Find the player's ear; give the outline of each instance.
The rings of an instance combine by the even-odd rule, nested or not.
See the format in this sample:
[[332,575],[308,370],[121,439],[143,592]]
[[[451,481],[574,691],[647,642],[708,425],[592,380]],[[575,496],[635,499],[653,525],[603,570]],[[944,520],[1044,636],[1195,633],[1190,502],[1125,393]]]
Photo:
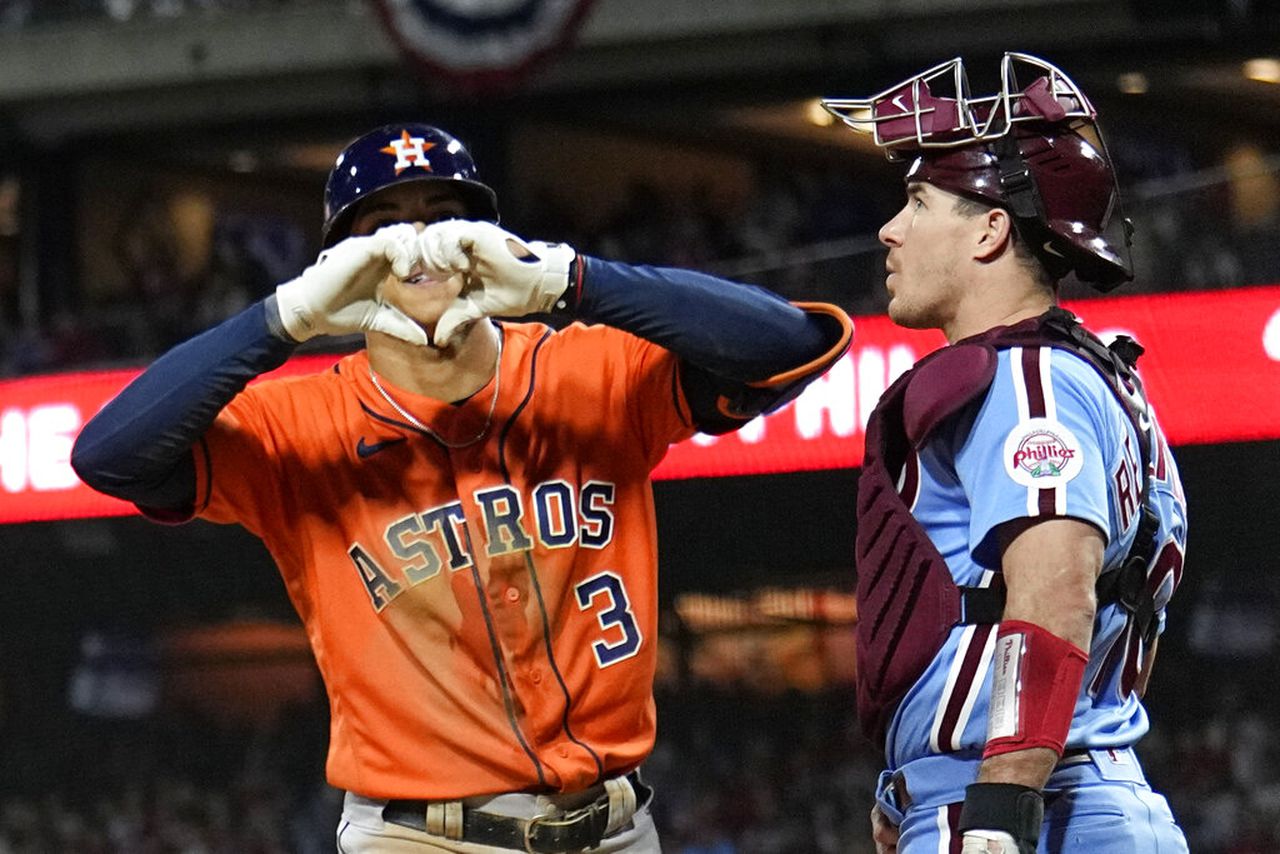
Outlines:
[[1002,252],[1011,247],[1014,239],[1014,229],[1012,217],[1008,211],[1000,207],[991,207],[982,214],[971,218],[974,226],[973,241],[973,256],[976,260],[984,262],[995,260]]

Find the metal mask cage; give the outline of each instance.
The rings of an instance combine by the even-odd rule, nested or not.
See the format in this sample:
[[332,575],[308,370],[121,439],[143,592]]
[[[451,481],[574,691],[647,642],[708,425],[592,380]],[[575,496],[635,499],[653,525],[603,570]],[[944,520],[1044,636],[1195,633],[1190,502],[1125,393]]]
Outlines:
[[[1009,133],[1015,124],[1026,122],[1072,123],[1080,121],[1093,123],[1097,112],[1076,83],[1055,65],[1026,53],[1006,52],[1001,60],[1001,90],[992,96],[971,97],[963,58],[957,57],[911,77],[867,99],[822,99],[822,106],[855,132],[871,134],[876,145],[885,149],[890,159],[901,159],[905,152],[936,148],[951,148],[997,139]],[[1018,83],[1018,69],[1035,73],[1035,80],[1024,89]]]

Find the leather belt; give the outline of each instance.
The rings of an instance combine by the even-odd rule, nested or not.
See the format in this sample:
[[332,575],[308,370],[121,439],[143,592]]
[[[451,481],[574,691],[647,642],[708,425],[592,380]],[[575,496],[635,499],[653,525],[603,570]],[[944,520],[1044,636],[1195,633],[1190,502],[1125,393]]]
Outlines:
[[1061,767],[1087,763],[1093,761],[1088,748],[1075,748],[1065,750],[1056,766]]
[[905,775],[900,769],[892,775],[890,782],[890,787],[896,807],[902,812],[906,812],[912,804],[913,800],[908,790]]
[[[578,808],[525,819],[495,814],[472,808],[462,807],[460,841],[540,854],[561,854],[595,847],[605,838],[610,816],[610,796],[606,792],[588,804]],[[425,800],[389,800],[382,810],[383,821],[425,832],[434,832],[428,827],[427,810],[434,802]],[[642,782],[638,771],[633,771],[624,777],[635,793],[637,811],[648,803],[653,791]]]

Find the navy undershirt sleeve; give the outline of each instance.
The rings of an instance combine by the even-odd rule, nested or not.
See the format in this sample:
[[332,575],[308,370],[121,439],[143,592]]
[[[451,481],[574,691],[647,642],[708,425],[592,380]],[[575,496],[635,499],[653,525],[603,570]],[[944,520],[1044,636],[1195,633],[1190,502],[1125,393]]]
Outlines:
[[297,345],[270,322],[277,317],[273,295],[164,354],[89,421],[76,438],[70,464],[82,480],[96,490],[150,508],[190,511],[195,497],[195,472],[191,449],[221,411],[253,378],[284,363]]
[[[684,269],[635,266],[578,255],[577,263],[582,266],[573,310],[578,318],[622,329],[666,348],[679,357],[681,387],[699,429],[712,435],[732,431],[758,414],[774,411],[800,394],[821,369],[814,364],[837,346],[847,333],[841,322],[829,314],[806,312],[767,290]],[[777,384],[764,382],[809,364],[816,369]]]
[[628,265],[580,255],[577,262],[584,265],[575,314],[580,318],[620,328],[672,351],[684,361],[722,378],[741,383],[758,382],[818,359],[835,343],[828,325],[767,290],[684,269]]

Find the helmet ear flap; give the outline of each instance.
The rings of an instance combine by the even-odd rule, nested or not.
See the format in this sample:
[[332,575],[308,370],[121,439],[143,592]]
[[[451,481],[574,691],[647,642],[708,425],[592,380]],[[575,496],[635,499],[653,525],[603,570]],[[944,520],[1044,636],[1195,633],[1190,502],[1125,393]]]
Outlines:
[[1080,280],[1102,291],[1109,291],[1134,277],[1132,258],[1133,224],[1123,213],[1123,203],[1113,164],[1100,130],[1093,122],[1076,124],[1068,128],[1047,128],[1038,135],[1044,152],[1030,158],[1032,171],[1045,202],[1044,222],[1050,242],[1042,246],[1071,261],[1070,270]]
[[[1131,219],[1121,216],[1114,227],[1119,233],[1116,237],[1100,238],[1108,250],[1092,252],[1077,249],[1074,271],[1077,278],[1102,292],[1109,292],[1134,278],[1131,250],[1134,227]],[[1110,247],[1121,247],[1118,252]]]
[[[1020,138],[1015,134],[1009,134],[994,141],[990,146],[995,156],[1002,202],[1013,216],[1018,235],[1054,280],[1060,280],[1074,271],[1082,281],[1091,281],[1091,277],[1102,272],[1095,269],[1097,257],[1091,253],[1079,251],[1073,241],[1057,233],[1052,226],[1050,213],[1041,194],[1035,172],[1024,157]],[[1042,161],[1038,166],[1042,170],[1046,167]],[[1050,149],[1049,158],[1055,157]]]

